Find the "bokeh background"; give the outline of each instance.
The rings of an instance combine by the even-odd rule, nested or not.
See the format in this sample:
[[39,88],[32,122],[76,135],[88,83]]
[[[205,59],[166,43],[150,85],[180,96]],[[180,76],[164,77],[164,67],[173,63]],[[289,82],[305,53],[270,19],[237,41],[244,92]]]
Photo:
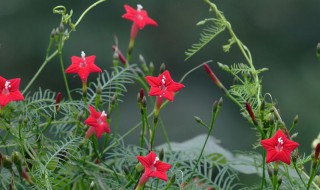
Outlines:
[[[273,99],[277,101],[284,121],[290,126],[295,115],[299,115],[299,124],[295,131],[300,133],[296,139],[300,144],[302,151],[309,153],[312,140],[319,134],[320,114],[320,64],[316,58],[316,46],[320,39],[320,1],[316,0],[303,1],[295,0],[279,0],[260,1],[244,0],[240,1],[228,0],[217,0],[215,2],[231,23],[236,34],[251,51],[256,68],[265,67],[271,69],[263,74],[263,92],[271,94]],[[222,51],[222,45],[227,43],[229,34],[225,33],[211,43],[195,56],[185,62],[185,50],[198,41],[201,28],[196,26],[196,22],[209,17],[208,6],[201,0],[177,0],[173,1],[163,0],[110,0],[92,9],[78,26],[77,31],[72,33],[64,48],[64,60],[66,68],[70,63],[70,56],[79,55],[82,50],[88,55],[96,54],[96,64],[100,67],[108,70],[112,65],[112,52],[111,47],[114,42],[114,35],[119,38],[119,46],[124,53],[127,48],[131,23],[121,18],[125,11],[122,4],[128,4],[134,7],[138,4],[142,4],[152,18],[158,22],[159,26],[155,27],[148,26],[139,33],[136,42],[133,57],[133,62],[138,62],[138,55],[142,54],[148,62],[153,62],[157,69],[163,62],[171,72],[173,78],[176,82],[189,70],[207,60],[213,60],[210,65],[226,87],[232,84],[232,78],[217,67],[217,62],[228,64],[237,63],[245,61],[235,45],[228,54]],[[53,6],[63,5],[74,12],[72,18],[75,23],[83,10],[96,1],[90,0],[34,0],[30,1],[22,0],[0,0],[0,75],[6,78],[21,77],[21,90],[25,87],[43,62],[51,30],[59,26],[60,16],[52,13]],[[207,131],[194,121],[193,116],[199,116],[205,121],[209,122],[213,102],[223,96],[222,92],[216,87],[201,68],[190,75],[184,82],[185,88],[176,97],[174,102],[169,104],[162,112],[162,118],[167,130],[170,140],[180,142],[191,138]],[[217,121],[212,135],[221,140],[221,145],[230,150],[250,151],[255,140],[255,133],[251,125],[240,116],[238,107],[224,97],[224,104]],[[130,85],[123,103],[120,104],[119,132],[124,133],[135,125],[139,120],[139,112],[136,101],[136,94],[140,87],[136,85]],[[58,59],[54,59],[47,66],[30,90],[35,91],[40,87],[44,89],[48,88],[54,91],[65,92]],[[78,77],[67,76],[72,87],[80,87],[80,81]],[[125,139],[127,143],[137,143],[139,138],[137,131]],[[156,144],[164,143],[164,139],[162,134],[158,133]]]

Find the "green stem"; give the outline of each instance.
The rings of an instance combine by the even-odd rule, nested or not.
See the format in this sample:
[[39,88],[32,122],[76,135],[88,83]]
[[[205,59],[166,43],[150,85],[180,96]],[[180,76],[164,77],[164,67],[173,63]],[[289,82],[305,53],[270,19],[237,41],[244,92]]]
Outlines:
[[[314,187],[318,190],[320,190],[320,188],[314,181],[310,182],[312,183]],[[307,177],[309,181],[310,177],[308,176],[309,175],[304,172],[302,172],[305,176],[306,177]]]
[[74,25],[74,28],[78,25],[85,15],[93,8],[99,4],[106,1],[107,0],[100,0],[96,2],[91,5],[83,12]]
[[69,100],[73,100],[72,99],[70,91],[68,84],[68,83],[65,71],[64,65],[63,62],[62,51],[60,48],[59,53],[59,57],[60,65],[64,81],[65,85]]
[[45,61],[43,63],[38,70],[31,80],[22,92],[22,94],[25,94],[26,92],[30,87],[42,71],[49,61],[51,61],[57,54],[58,56],[58,50],[57,50],[53,52],[50,56],[46,57]]
[[311,173],[309,178],[307,186],[307,190],[311,189],[310,188],[311,183],[313,180],[316,173],[316,170],[317,166],[316,168],[317,163],[315,166],[316,167],[312,167]]
[[221,107],[218,102],[217,107],[217,108],[212,114],[212,118],[209,128],[205,141],[202,147],[201,151],[199,155],[196,163],[193,168],[192,173],[188,179],[186,180],[186,184],[191,180],[195,171],[198,166],[198,164],[199,164],[205,148],[208,140],[210,136],[213,129],[213,126],[216,120],[216,118],[221,108]]
[[301,174],[300,173],[298,168],[297,167],[296,162],[293,162],[294,167],[300,179],[304,186],[305,187],[307,188],[307,186],[302,178]]
[[266,157],[266,152],[264,148],[263,150],[263,154],[262,152],[263,156],[262,154],[263,158],[263,162],[262,160],[263,167],[262,172],[263,170],[262,175],[261,185],[260,189],[263,190],[264,185],[266,180],[265,179],[265,171],[266,161],[265,163]]

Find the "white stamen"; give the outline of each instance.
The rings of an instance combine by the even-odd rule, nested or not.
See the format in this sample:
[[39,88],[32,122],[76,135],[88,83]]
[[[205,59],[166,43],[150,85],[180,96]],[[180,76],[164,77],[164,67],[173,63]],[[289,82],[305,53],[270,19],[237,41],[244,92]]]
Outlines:
[[106,111],[103,111],[100,116],[101,117],[106,117],[108,115],[104,112]]
[[82,60],[83,59],[85,59],[85,54],[83,50],[81,53]]
[[137,11],[141,11],[143,8],[144,7],[140,4],[137,4]]
[[159,158],[157,157],[156,157],[153,163],[154,166],[158,160],[159,162]]
[[8,89],[11,87],[10,83],[12,82],[6,81],[5,84],[5,89],[9,90]]
[[166,78],[163,74],[162,79],[162,81],[161,79],[162,84],[166,84],[165,83]]
[[278,141],[282,146],[283,142],[282,137],[279,137],[278,140]]

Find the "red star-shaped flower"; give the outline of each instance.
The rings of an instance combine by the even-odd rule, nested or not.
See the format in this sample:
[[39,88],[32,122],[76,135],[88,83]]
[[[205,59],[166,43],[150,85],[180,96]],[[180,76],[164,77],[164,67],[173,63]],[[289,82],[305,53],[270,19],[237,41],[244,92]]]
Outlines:
[[95,72],[102,72],[102,70],[97,66],[94,63],[96,56],[92,55],[92,56],[85,57],[85,54],[82,50],[81,57],[73,56],[71,57],[72,63],[66,70],[65,72],[68,73],[77,73],[80,77],[83,82],[86,82],[88,77],[90,73]]
[[139,28],[139,29],[143,29],[145,26],[146,25],[151,25],[156,26],[158,25],[156,21],[155,21],[149,17],[148,16],[147,11],[141,9],[143,8],[139,3],[137,6],[137,10],[133,8],[128,5],[124,5],[126,12],[122,17],[128,20],[130,20],[134,22]]
[[150,76],[146,76],[146,79],[149,84],[151,87],[149,93],[150,96],[159,96],[160,98],[163,97],[169,100],[169,101],[173,101],[174,97],[174,93],[178,91],[183,88],[184,88],[184,85],[181,84],[173,81],[171,77],[169,72],[167,70],[165,71],[157,77]]
[[169,180],[166,174],[166,173],[171,167],[171,165],[167,163],[160,161],[159,159],[153,151],[152,151],[146,156],[137,156],[137,158],[142,165],[144,166],[145,170],[143,175],[141,178],[140,183],[141,181],[141,180],[145,183],[149,177],[155,177],[165,181]]
[[90,114],[90,116],[83,122],[86,124],[90,126],[86,134],[86,138],[89,138],[93,133],[97,133],[96,134],[99,139],[104,132],[109,133],[110,133],[110,129],[107,122],[107,115],[104,111],[102,112],[98,112],[91,106],[89,106]]
[[286,137],[283,132],[279,129],[273,137],[269,139],[261,140],[261,145],[265,148],[267,152],[266,163],[272,162],[275,161],[281,161],[289,165],[291,160],[290,158],[291,152],[299,146],[299,144],[286,138]]
[[18,78],[8,80],[0,76],[0,106],[2,107],[6,106],[9,102],[14,101],[19,101],[24,100],[24,98],[20,91],[19,92],[20,80],[22,79]]

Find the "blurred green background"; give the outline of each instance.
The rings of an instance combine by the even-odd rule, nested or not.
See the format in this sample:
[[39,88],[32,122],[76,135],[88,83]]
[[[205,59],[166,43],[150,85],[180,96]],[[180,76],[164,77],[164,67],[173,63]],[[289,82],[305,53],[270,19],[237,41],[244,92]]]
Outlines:
[[[290,126],[295,115],[299,114],[299,123],[296,130],[300,135],[296,138],[304,152],[309,154],[311,142],[319,134],[320,114],[320,64],[316,59],[316,46],[320,39],[320,1],[316,0],[303,1],[295,0],[279,0],[260,1],[244,0],[240,1],[228,0],[217,0],[215,2],[231,23],[236,34],[251,51],[256,68],[266,67],[271,69],[263,74],[263,93],[272,93],[272,98],[277,101],[284,121]],[[131,22],[120,18],[124,11],[123,4],[128,4],[134,7],[139,3],[149,12],[149,16],[158,22],[159,26],[155,27],[148,26],[138,33],[133,56],[133,62],[137,62],[139,54],[143,54],[147,62],[153,61],[157,69],[164,62],[170,71],[174,80],[178,81],[187,71],[205,61],[212,60],[211,67],[226,87],[232,84],[232,78],[217,67],[217,62],[228,64],[245,62],[235,45],[229,53],[224,53],[221,46],[227,42],[228,33],[225,33],[211,43],[195,56],[185,62],[185,50],[198,41],[201,28],[196,26],[197,22],[209,16],[208,7],[202,0],[178,0],[172,1],[156,0],[110,0],[94,8],[87,14],[65,45],[63,54],[66,68],[70,63],[70,57],[74,55],[80,56],[82,49],[88,55],[97,55],[96,63],[99,67],[109,70],[112,65],[112,51],[111,47],[114,42],[114,35],[118,36],[120,49],[126,53]],[[60,16],[52,13],[53,6],[63,5],[74,12],[72,19],[75,22],[83,11],[95,1],[91,0],[12,0],[8,1],[0,0],[0,75],[8,79],[18,77],[22,78],[21,89],[25,87],[43,62],[51,30],[59,26]],[[162,111],[161,115],[171,141],[182,141],[207,131],[194,121],[193,116],[199,116],[205,121],[209,122],[213,102],[223,96],[222,92],[216,87],[201,68],[189,76],[184,83],[186,87],[176,97],[174,102],[170,104]],[[225,97],[224,103],[213,132],[214,136],[221,140],[221,145],[231,150],[250,151],[255,140],[255,133],[251,125],[240,116],[239,109]],[[136,94],[140,88],[137,84],[128,87],[128,92],[120,106],[119,132],[124,133],[135,125],[139,120],[139,112],[136,101]],[[35,91],[40,87],[65,92],[59,63],[57,58],[50,62],[30,90]],[[80,87],[80,78],[68,75],[68,80],[73,87]],[[126,143],[138,143],[138,131],[126,139]],[[156,144],[164,142],[162,134],[158,133]],[[91,75],[90,80],[94,80],[95,76]]]

